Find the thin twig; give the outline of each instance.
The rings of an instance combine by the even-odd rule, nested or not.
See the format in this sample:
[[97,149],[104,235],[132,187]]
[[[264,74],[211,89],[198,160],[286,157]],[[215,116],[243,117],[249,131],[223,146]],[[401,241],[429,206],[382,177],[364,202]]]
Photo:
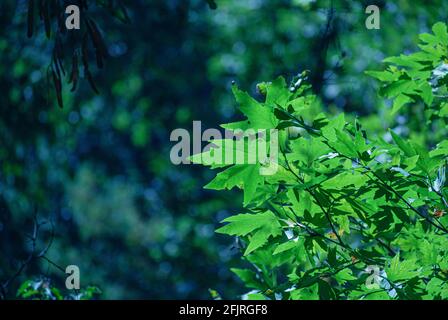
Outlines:
[[46,221],[38,222],[38,210],[35,206],[33,217],[33,228],[31,236],[28,237],[31,242],[31,249],[26,259],[21,262],[19,267],[10,278],[3,282],[0,286],[0,299],[6,299],[9,287],[24,271],[34,260],[38,259],[42,259],[46,261],[58,269],[65,273],[65,269],[58,265],[54,262],[47,258],[46,255],[52,244],[54,239],[54,226],[53,221],[50,221],[51,225],[51,234],[50,239],[48,243],[40,252],[36,254],[37,242],[39,235],[40,228],[48,222]]
[[[316,202],[316,203],[320,208],[324,214],[326,218],[329,223],[333,233],[334,233],[338,240],[341,244],[347,247],[342,240],[337,231],[333,223],[329,213],[324,207],[322,203],[321,203],[319,199],[310,188],[306,187],[305,190],[313,197]],[[303,179],[294,172],[290,165],[284,152],[282,151],[283,157],[284,155],[285,162],[287,166],[289,171],[303,184],[305,183]]]

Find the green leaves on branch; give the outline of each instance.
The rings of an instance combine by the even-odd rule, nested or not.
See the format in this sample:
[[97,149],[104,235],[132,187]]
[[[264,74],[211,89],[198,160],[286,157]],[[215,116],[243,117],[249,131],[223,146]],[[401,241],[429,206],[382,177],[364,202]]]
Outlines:
[[[386,98],[393,99],[392,113],[396,114],[406,105],[420,101],[428,108],[433,107],[434,99],[445,97],[448,71],[446,63],[448,58],[448,48],[447,44],[448,38],[447,28],[445,24],[441,23],[437,23],[432,27],[433,34],[423,34],[419,36],[421,43],[418,47],[422,50],[413,54],[387,58],[383,60],[388,66],[386,70],[382,71],[367,71],[366,73],[380,80],[383,84],[380,90],[380,94]],[[441,111],[439,107],[432,111],[436,114]],[[435,106],[440,107],[440,104]]]
[[[237,122],[223,125],[228,131],[278,129],[278,169],[272,175],[263,175],[260,170],[264,165],[261,161],[251,164],[230,164],[205,187],[216,190],[239,188],[244,191],[244,213],[228,217],[217,232],[238,237],[244,249],[243,258],[252,267],[233,270],[259,298],[281,299],[445,299],[448,295],[444,284],[448,274],[448,221],[445,213],[448,209],[446,180],[448,145],[445,139],[428,146],[413,138],[403,138],[397,131],[389,130],[378,136],[370,135],[362,127],[363,118],[352,121],[349,115],[334,116],[323,111],[319,99],[311,93],[310,86],[305,82],[291,90],[283,77],[270,82],[264,82],[257,87],[263,99],[257,100],[234,86],[233,91],[239,109],[245,118]],[[432,35],[421,35],[421,52],[384,59],[389,67],[383,72],[373,71],[367,72],[383,83],[380,94],[393,100],[392,112],[398,113],[411,103],[420,108],[428,122],[440,117],[447,107],[441,96],[445,85],[444,64],[447,57],[448,35],[444,24],[435,24]],[[225,153],[235,149],[235,145],[215,141],[217,148]],[[200,155],[194,155],[195,162],[204,164]],[[250,156],[248,150],[239,150],[244,156]],[[211,165],[213,170],[224,166]]]

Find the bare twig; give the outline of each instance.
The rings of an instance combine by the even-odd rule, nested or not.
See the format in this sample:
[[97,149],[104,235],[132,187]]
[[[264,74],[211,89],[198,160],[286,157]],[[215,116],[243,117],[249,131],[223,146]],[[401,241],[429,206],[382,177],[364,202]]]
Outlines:
[[52,221],[50,221],[51,225],[51,232],[50,239],[48,243],[41,251],[37,252],[37,243],[39,235],[40,230],[42,226],[48,223],[48,221],[39,222],[38,215],[38,210],[35,206],[33,217],[33,229],[31,235],[27,237],[31,243],[31,249],[26,258],[26,259],[21,262],[18,268],[9,279],[0,284],[0,299],[7,299],[8,289],[13,282],[18,278],[31,263],[37,259],[42,259],[46,261],[58,269],[65,273],[65,269],[49,259],[46,255],[52,244],[54,239],[54,225]]

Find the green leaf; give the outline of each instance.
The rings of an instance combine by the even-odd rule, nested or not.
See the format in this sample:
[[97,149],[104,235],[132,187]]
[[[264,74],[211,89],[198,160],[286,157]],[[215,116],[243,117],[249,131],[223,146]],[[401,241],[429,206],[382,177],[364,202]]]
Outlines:
[[415,89],[417,89],[417,85],[413,82],[408,80],[398,80],[380,89],[380,94],[385,97],[388,98],[392,98],[397,96],[401,94],[414,94],[416,93]]
[[255,272],[251,270],[245,269],[233,268],[229,269],[234,273],[244,282],[247,287],[256,289],[260,289],[261,287],[260,283],[257,279],[257,276]]
[[419,35],[419,39],[423,42],[427,43],[431,45],[434,45],[438,43],[438,39],[434,35],[426,33],[424,33]]
[[23,296],[24,292],[25,294],[31,285],[32,283],[32,281],[30,280],[28,280],[22,283],[17,291],[17,297],[22,296]]
[[442,117],[448,117],[448,103],[442,103],[440,107],[439,116]]
[[398,146],[404,153],[407,157],[412,157],[416,155],[416,152],[409,143],[405,142],[403,139],[392,130],[388,130],[391,134],[393,139]]
[[281,106],[285,105],[291,95],[291,93],[287,88],[285,79],[282,77],[278,77],[278,78],[268,85],[267,87],[266,104],[272,106],[277,105],[281,105]]
[[287,155],[288,161],[302,161],[307,167],[311,167],[313,164],[318,158],[331,152],[331,149],[321,141],[317,139],[310,139],[301,138],[294,140],[291,144],[291,148],[292,152]]
[[349,135],[344,132],[340,130],[335,130],[336,135],[337,139],[336,141],[331,141],[329,144],[339,153],[346,156],[354,158],[358,157],[357,151],[355,148],[355,144],[354,142]]
[[337,273],[336,272],[335,278],[337,282],[343,285],[348,282],[350,281],[357,280],[358,278],[354,276],[352,270],[348,269],[350,268],[345,268],[347,269],[342,270]]
[[278,121],[274,116],[272,108],[261,104],[254,99],[248,94],[240,90],[234,85],[232,89],[240,110],[246,115],[249,121],[250,128],[255,130],[262,129],[273,129],[277,127]]
[[336,117],[328,122],[328,124],[323,127],[322,130],[322,135],[326,138],[331,141],[336,141],[337,137],[335,132],[336,130],[340,131],[343,130],[346,124],[344,114],[342,113]]
[[421,92],[421,97],[423,101],[427,106],[431,106],[434,99],[431,86],[426,82],[424,82],[419,88]]
[[448,35],[447,28],[446,24],[442,23],[443,22],[439,22],[435,24],[434,24],[432,28],[432,30],[437,38],[440,42],[441,43],[446,46],[448,45]]
[[416,261],[408,259],[400,262],[400,254],[398,253],[391,261],[389,266],[385,268],[387,275],[387,279],[393,282],[401,280],[408,280],[419,275],[420,274],[417,269]]
[[288,251],[292,249],[297,248],[298,244],[298,242],[293,240],[289,240],[291,241],[288,241],[279,245],[274,251],[274,255]]
[[217,176],[203,188],[215,190],[231,189],[235,187],[240,188],[244,190],[244,205],[246,206],[254,199],[256,192],[257,187],[263,184],[264,178],[260,175],[260,171],[261,167],[258,163],[254,165],[235,165],[217,174]]
[[391,111],[392,115],[396,114],[404,105],[410,102],[413,102],[413,99],[403,94],[399,94],[394,100],[393,106]]
[[383,62],[394,64],[400,66],[412,68],[417,69],[419,69],[422,65],[412,60],[407,56],[405,55],[399,55],[401,56],[397,56],[389,57],[384,59]]
[[242,236],[246,236],[253,232],[253,234],[249,239],[249,244],[244,254],[247,255],[266,244],[269,238],[279,236],[282,231],[281,226],[276,217],[271,211],[265,211],[267,212],[255,214],[241,214],[229,217],[222,222],[228,222],[228,224],[218,229],[216,232],[231,235]]
[[266,296],[265,296],[261,293],[250,293],[247,295],[247,299],[251,301],[260,301],[267,300]]
[[378,79],[383,82],[391,82],[396,81],[399,77],[400,73],[398,72],[393,73],[389,71],[366,71],[365,73],[368,75]]
[[297,289],[291,291],[290,296],[292,300],[319,300],[319,295],[318,293],[319,287],[317,283],[308,287]]

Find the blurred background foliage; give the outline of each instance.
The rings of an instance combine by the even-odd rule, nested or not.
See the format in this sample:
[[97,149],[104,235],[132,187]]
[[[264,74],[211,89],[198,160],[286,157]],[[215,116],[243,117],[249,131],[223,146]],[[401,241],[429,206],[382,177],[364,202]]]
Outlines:
[[[29,235],[33,226],[33,207],[38,207],[38,219],[53,221],[55,238],[46,256],[61,266],[74,264],[80,266],[82,286],[95,285],[102,289],[102,298],[143,299],[210,298],[209,287],[225,298],[236,298],[245,292],[243,286],[228,269],[239,265],[239,249],[231,240],[213,233],[220,221],[239,207],[240,197],[230,191],[224,195],[202,190],[212,173],[195,166],[173,166],[169,160],[170,132],[179,126],[191,130],[193,120],[202,120],[203,130],[237,118],[230,88],[232,80],[255,95],[255,83],[271,80],[281,74],[291,77],[307,68],[311,71],[311,81],[324,109],[336,112],[345,111],[355,115],[381,115],[364,124],[372,131],[403,125],[403,120],[389,116],[388,107],[377,96],[377,85],[363,71],[381,68],[381,60],[387,56],[414,51],[419,32],[427,32],[436,21],[447,22],[448,2],[416,0],[379,1],[311,0],[217,0],[215,11],[203,0],[134,1],[125,3],[131,23],[123,23],[102,8],[92,5],[88,15],[100,26],[110,56],[104,69],[91,68],[100,95],[94,94],[88,84],[83,82],[74,94],[67,85],[63,86],[64,109],[58,108],[52,82],[46,78],[54,43],[46,37],[41,24],[33,38],[27,39],[26,22],[27,0],[3,0],[0,4],[0,279],[5,282],[14,274],[30,250]],[[21,280],[44,277],[63,287],[65,275],[42,258],[32,262],[8,288],[8,297],[14,297]],[[371,4],[377,4],[381,11],[381,30],[366,30],[364,9]],[[52,238],[48,224],[39,237],[37,245],[43,247]],[[406,126],[419,126],[418,119],[409,118]],[[70,38],[62,44],[70,47]],[[70,54],[65,62],[70,67]]]

